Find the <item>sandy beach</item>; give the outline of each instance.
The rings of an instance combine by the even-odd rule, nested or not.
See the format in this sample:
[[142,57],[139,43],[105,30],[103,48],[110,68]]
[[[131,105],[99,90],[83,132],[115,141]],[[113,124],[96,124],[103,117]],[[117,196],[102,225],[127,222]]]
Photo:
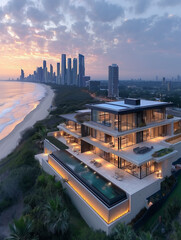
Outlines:
[[46,93],[45,97],[41,100],[40,99],[40,104],[32,111],[26,116],[22,122],[18,124],[10,134],[0,141],[0,160],[1,160],[11,153],[17,146],[18,145],[21,138],[22,132],[31,127],[38,121],[42,120],[48,116],[50,107],[51,107],[53,98],[54,98],[54,92],[49,86],[45,85],[43,85],[46,89]]

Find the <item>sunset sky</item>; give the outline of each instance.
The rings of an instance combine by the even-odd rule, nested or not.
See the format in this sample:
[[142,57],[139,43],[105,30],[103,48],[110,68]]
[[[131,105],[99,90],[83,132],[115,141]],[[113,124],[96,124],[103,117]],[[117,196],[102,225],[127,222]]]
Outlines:
[[42,61],[46,58],[48,65],[52,63],[55,68],[56,62],[60,62],[60,57],[62,53],[66,53],[68,57],[77,57],[78,53],[85,55],[86,75],[90,75],[92,79],[107,79],[107,66],[113,63],[118,64],[120,69],[120,79],[140,78],[145,79],[155,79],[156,74],[160,78],[181,75],[181,0],[76,0],[0,0],[0,79],[17,78],[20,74],[20,69],[23,68],[26,76],[34,71],[36,67],[42,65]]

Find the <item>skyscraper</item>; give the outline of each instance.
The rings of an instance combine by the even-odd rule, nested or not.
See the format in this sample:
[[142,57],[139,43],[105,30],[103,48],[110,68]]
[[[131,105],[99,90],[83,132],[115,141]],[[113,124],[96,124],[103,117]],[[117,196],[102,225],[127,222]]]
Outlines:
[[21,71],[20,80],[23,81],[24,79],[24,70],[22,68]]
[[50,66],[50,80],[48,81],[52,82],[53,80],[53,67],[51,63]]
[[47,73],[46,60],[44,60],[43,63],[43,82],[47,83]]
[[58,61],[57,66],[57,76],[56,83],[60,85],[60,63]]
[[85,71],[84,56],[80,54],[79,55],[79,79],[78,77],[79,82],[78,83],[79,87],[83,87],[83,76],[85,76]]
[[46,67],[46,60],[44,60],[43,63],[43,69],[47,68]]
[[73,85],[78,85],[78,82],[77,79],[78,81],[77,76],[77,58],[74,58],[73,61],[73,74],[72,72],[73,78]]
[[71,58],[68,58],[67,63],[68,63],[67,76],[67,85],[72,85],[72,77],[71,64]]
[[108,69],[108,97],[119,97],[119,68],[117,64],[112,64],[112,66],[109,66]]
[[61,79],[62,81],[61,80],[62,85],[65,85],[66,83],[66,54],[62,54],[61,65]]

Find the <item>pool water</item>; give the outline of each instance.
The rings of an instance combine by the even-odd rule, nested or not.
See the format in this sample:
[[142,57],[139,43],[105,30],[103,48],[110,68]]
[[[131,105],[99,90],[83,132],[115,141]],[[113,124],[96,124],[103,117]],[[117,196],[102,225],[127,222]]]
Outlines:
[[127,197],[125,192],[124,191],[108,181],[107,179],[103,177],[92,169],[90,168],[82,162],[67,152],[63,151],[56,151],[51,154],[54,159],[59,163],[62,165],[77,178],[88,188],[101,200],[109,207],[113,206],[113,205],[126,199]]

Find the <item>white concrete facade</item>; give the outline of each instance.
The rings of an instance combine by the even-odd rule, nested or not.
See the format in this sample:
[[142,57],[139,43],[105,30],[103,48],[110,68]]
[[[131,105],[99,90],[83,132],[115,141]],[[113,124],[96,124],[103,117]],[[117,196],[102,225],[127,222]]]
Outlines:
[[[149,129],[154,132],[156,127],[166,127],[167,134],[163,136],[159,136],[127,147],[123,149],[116,149],[115,146],[110,147],[110,145],[82,132],[82,126],[81,133],[71,128],[65,124],[60,124],[58,127],[59,131],[48,134],[55,137],[60,141],[69,147],[66,151],[81,162],[116,186],[124,191],[127,196],[126,200],[117,204],[113,207],[109,208],[102,202],[85,186],[62,165],[55,160],[52,153],[60,149],[46,139],[44,146],[46,154],[36,156],[45,171],[55,176],[60,179],[63,185],[67,190],[70,197],[82,216],[89,226],[96,230],[100,229],[110,234],[113,227],[119,222],[129,223],[144,207],[148,208],[147,198],[160,190],[161,183],[165,177],[171,175],[172,163],[178,159],[181,155],[181,135],[174,135],[179,120],[179,118],[163,119],[157,122],[153,122],[145,126],[121,132],[91,121],[80,124],[84,127],[93,129],[116,138],[133,133],[137,133]],[[132,164],[140,169],[140,179],[125,171],[124,169],[109,162],[101,156],[99,156],[91,149],[96,147],[108,154],[113,154],[119,158]],[[154,171],[150,173],[142,178],[141,175],[142,166],[153,161],[155,165]],[[134,150],[136,147],[143,148],[145,147],[151,150],[143,154],[136,154]],[[75,114],[63,115],[66,120],[70,121],[77,122]],[[165,149],[172,149],[167,153],[155,158],[154,154]],[[144,101],[143,107],[149,105],[149,109],[153,102],[151,101]],[[81,151],[85,144],[90,145],[90,150]],[[105,109],[110,108],[114,103],[103,104]],[[114,109],[119,110],[119,103],[115,104]],[[156,103],[156,106],[164,106],[166,103]],[[99,163],[100,168],[93,164],[94,160]],[[118,173],[121,177],[120,181],[114,175]],[[123,107],[127,108],[128,104]],[[64,179],[69,180],[64,182]],[[129,105],[129,112],[131,108]]]

